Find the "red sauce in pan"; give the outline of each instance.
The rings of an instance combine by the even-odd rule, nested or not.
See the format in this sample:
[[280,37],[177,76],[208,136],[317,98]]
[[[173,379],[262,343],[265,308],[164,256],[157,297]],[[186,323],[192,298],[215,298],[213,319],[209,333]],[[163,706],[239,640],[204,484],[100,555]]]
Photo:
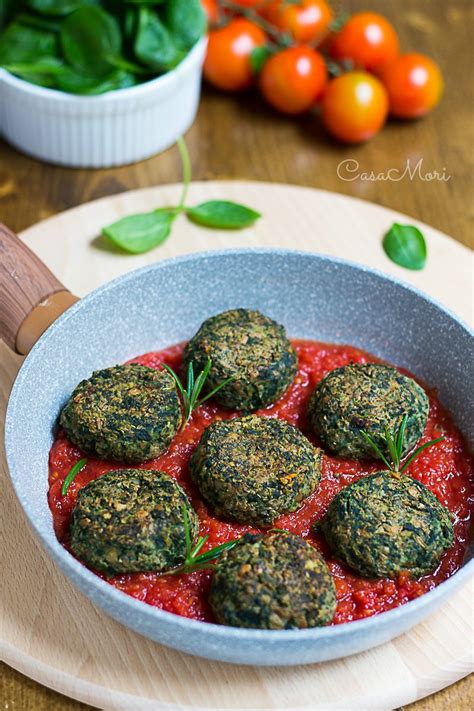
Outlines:
[[[286,529],[306,538],[324,554],[335,580],[338,602],[334,624],[368,617],[398,606],[423,594],[453,574],[461,565],[468,541],[474,489],[470,457],[460,434],[437,399],[434,391],[428,391],[430,398],[430,416],[422,442],[444,435],[444,441],[424,451],[409,467],[408,473],[425,484],[451,512],[455,525],[455,544],[444,555],[437,569],[431,574],[416,580],[403,573],[395,580],[386,579],[368,580],[351,573],[331,557],[322,537],[313,533],[310,526],[324,514],[331,500],[339,490],[363,476],[381,469],[380,464],[340,459],[325,454],[323,460],[323,476],[318,488],[295,513],[282,516],[274,523],[275,527]],[[205,505],[190,480],[188,470],[189,459],[205,428],[216,418],[228,418],[237,414],[207,402],[197,410],[184,430],[176,436],[169,450],[164,455],[139,466],[148,469],[161,469],[177,479],[190,496],[201,521],[200,534],[209,534],[209,540],[204,549],[240,536],[245,532],[259,530],[246,525],[224,522],[215,518]],[[377,362],[377,358],[350,346],[325,344],[312,341],[292,341],[300,360],[298,374],[287,393],[275,404],[259,412],[264,415],[284,419],[297,426],[317,445],[308,429],[305,414],[308,399],[316,383],[331,369],[351,363]],[[143,573],[121,575],[107,579],[111,585],[138,599],[167,611],[198,620],[214,621],[207,600],[211,572],[199,571],[191,574],[178,576]],[[49,503],[58,539],[67,547],[70,516],[80,487],[112,469],[122,468],[120,464],[91,459],[71,484],[65,497],[61,497],[61,485],[71,466],[84,455],[66,439],[65,431],[59,430],[50,453],[49,480]],[[151,352],[130,361],[158,368],[163,361],[176,369],[180,368],[183,345],[177,345],[160,352]]]

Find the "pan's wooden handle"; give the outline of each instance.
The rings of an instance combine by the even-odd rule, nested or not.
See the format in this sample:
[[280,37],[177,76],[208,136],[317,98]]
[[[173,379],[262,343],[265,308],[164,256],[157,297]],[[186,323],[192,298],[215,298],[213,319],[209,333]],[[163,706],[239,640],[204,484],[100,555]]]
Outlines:
[[34,253],[11,231],[0,223],[0,336],[10,348],[22,354],[27,354],[37,340],[55,319],[77,300],[56,278]]

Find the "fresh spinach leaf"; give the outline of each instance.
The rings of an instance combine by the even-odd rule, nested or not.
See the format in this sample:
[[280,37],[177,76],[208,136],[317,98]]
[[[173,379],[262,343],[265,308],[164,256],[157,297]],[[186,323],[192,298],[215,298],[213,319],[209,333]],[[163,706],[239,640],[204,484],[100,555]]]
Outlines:
[[1,32],[13,15],[15,10],[21,9],[22,2],[17,2],[14,0],[0,0],[0,32]]
[[146,65],[159,72],[169,71],[181,61],[183,54],[175,44],[171,35],[156,13],[146,7],[140,7],[138,21],[138,27],[134,45],[134,51],[137,58]]
[[44,30],[48,32],[58,33],[60,28],[60,22],[58,18],[42,16],[25,12],[17,15],[16,20],[23,25]]
[[240,229],[252,225],[261,215],[261,214],[243,205],[228,201],[212,200],[201,204],[192,208],[186,208],[186,213],[189,219],[197,224],[213,228],[228,229]]
[[420,230],[414,226],[394,223],[383,239],[383,248],[388,257],[394,262],[400,266],[413,270],[421,270],[425,265],[427,257],[427,249],[424,237]]
[[5,65],[5,69],[11,73],[31,83],[39,85],[48,88],[56,88],[56,83],[57,75],[62,69],[64,65],[60,59],[53,57],[45,57],[37,62],[13,65]]
[[174,41],[178,48],[184,51],[188,51],[200,38],[204,34],[207,24],[207,19],[200,0],[169,0],[164,7],[163,16],[164,22],[171,33]]
[[31,8],[40,13],[43,13],[49,15],[56,15],[61,16],[66,15],[83,6],[88,5],[97,5],[99,0],[28,0],[27,5]]
[[86,6],[78,9],[66,18],[61,27],[61,42],[63,53],[67,61],[78,71],[93,76],[102,76],[109,73],[114,65],[116,58],[120,56],[121,46],[121,37],[119,25],[115,18],[100,7]]
[[0,36],[0,66],[8,65],[35,62],[39,60],[43,57],[57,56],[58,47],[57,36],[53,33],[39,29],[25,26],[14,20]]
[[69,67],[63,65],[63,70],[56,77],[56,88],[62,91],[82,95],[98,95],[106,92],[130,87],[136,84],[135,76],[131,73],[120,69],[115,69],[109,74],[100,78],[94,77],[80,73]]
[[26,80],[72,93],[98,93],[130,86],[153,78],[174,68],[184,57],[189,48],[201,37],[205,29],[205,15],[199,0],[0,0],[0,65]]

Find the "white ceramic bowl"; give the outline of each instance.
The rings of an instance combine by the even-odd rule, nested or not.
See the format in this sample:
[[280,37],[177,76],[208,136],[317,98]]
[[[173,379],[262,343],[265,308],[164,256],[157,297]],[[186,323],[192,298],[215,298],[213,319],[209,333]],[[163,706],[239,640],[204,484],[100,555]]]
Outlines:
[[175,69],[153,80],[134,87],[113,91],[97,96],[79,96],[41,87],[22,80],[0,68],[0,132],[6,140],[23,152],[45,161],[72,167],[110,167],[134,162],[146,158],[167,148],[192,125],[199,102],[202,67],[206,46],[206,38],[202,38]]

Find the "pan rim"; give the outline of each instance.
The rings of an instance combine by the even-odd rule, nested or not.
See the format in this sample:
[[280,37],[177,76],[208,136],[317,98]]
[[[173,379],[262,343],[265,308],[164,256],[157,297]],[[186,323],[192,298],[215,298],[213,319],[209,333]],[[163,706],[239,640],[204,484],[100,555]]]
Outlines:
[[[191,633],[198,633],[220,640],[254,642],[276,642],[337,640],[356,633],[362,636],[372,630],[390,626],[399,619],[409,617],[425,607],[434,608],[437,601],[469,579],[474,572],[474,559],[466,562],[452,576],[419,597],[392,609],[369,618],[327,627],[290,630],[263,630],[231,627],[187,618],[160,609],[138,600],[115,588],[100,578],[78,561],[55,538],[53,542],[36,522],[28,502],[23,499],[17,485],[12,447],[14,432],[14,415],[16,403],[22,392],[22,383],[32,363],[47,346],[49,337],[79,310],[93,302],[109,290],[141,275],[185,262],[220,258],[224,256],[259,255],[278,255],[293,258],[317,259],[323,262],[347,267],[372,275],[396,285],[429,303],[460,326],[472,340],[474,334],[470,326],[448,308],[421,290],[402,280],[377,269],[342,258],[309,251],[260,247],[211,250],[178,256],[136,269],[119,276],[92,291],[81,299],[56,320],[37,342],[21,366],[10,395],[5,422],[5,447],[9,472],[13,487],[31,528],[49,555],[81,590],[95,588],[101,601],[105,600],[116,603],[150,622],[165,621],[182,630]],[[92,595],[84,592],[90,600]]]

